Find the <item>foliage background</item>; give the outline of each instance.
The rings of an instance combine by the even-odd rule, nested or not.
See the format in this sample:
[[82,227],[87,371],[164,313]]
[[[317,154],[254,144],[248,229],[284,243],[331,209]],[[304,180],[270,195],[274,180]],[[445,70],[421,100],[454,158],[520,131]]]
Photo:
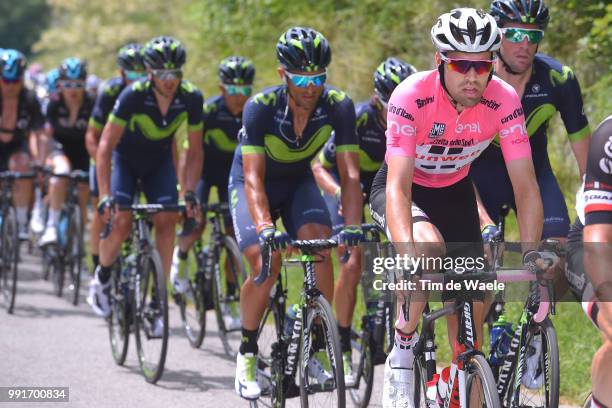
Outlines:
[[[489,7],[486,0],[475,0],[460,2],[448,0],[361,0],[357,2],[345,0],[304,0],[300,1],[268,0],[22,0],[0,2],[0,47],[16,47],[27,53],[33,61],[42,62],[48,71],[67,56],[78,56],[88,60],[90,71],[104,77],[116,76],[115,54],[120,46],[131,41],[145,42],[155,35],[172,35],[183,41],[189,52],[185,75],[209,96],[217,92],[217,63],[227,55],[240,54],[252,58],[257,68],[256,87],[261,88],[278,83],[274,48],[279,35],[291,25],[305,25],[313,27],[325,34],[332,46],[331,83],[348,92],[356,101],[366,99],[372,91],[371,74],[382,59],[393,54],[402,57],[420,69],[433,69],[433,49],[428,32],[439,14],[458,6]],[[612,111],[612,5],[609,1],[587,0],[547,0],[552,19],[540,50],[572,67],[580,80],[585,100],[585,109],[593,128]],[[561,332],[562,392],[567,400],[580,403],[589,387],[589,367],[592,353],[599,344],[597,333],[585,321],[578,307],[564,303],[555,321]],[[549,150],[553,167],[560,182],[573,218],[574,194],[578,185],[578,172],[562,123],[557,116],[550,124]]]

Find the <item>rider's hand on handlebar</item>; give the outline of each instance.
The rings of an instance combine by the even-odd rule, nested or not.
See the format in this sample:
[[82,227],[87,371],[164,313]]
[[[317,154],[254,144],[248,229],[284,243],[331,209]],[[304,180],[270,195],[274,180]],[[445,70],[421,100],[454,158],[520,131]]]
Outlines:
[[186,191],[184,197],[186,212],[187,217],[196,219],[197,223],[201,222],[201,213],[200,209],[199,202],[196,195],[193,191]]
[[[500,238],[501,232],[496,225],[492,224],[488,224],[483,227],[481,232],[484,245],[484,250],[486,258],[491,262],[493,256],[491,247],[491,243],[495,240]],[[503,247],[500,247],[500,252],[503,252]]]
[[348,247],[353,246],[357,246],[363,239],[364,234],[362,229],[360,225],[349,225],[343,227],[339,234],[339,243],[340,243]]
[[535,274],[541,274],[542,278],[549,279],[553,279],[554,275],[554,269],[559,265],[559,259],[554,253],[547,251],[543,251],[527,250],[523,256],[523,263],[526,269]]
[[115,204],[114,198],[107,196],[109,195],[105,195],[101,197],[98,203],[97,210],[101,216],[104,223],[110,223],[110,208],[114,206]]
[[291,240],[288,234],[284,232],[278,231],[272,226],[269,226],[262,228],[258,235],[260,246],[268,245],[274,251],[287,248],[291,241]]

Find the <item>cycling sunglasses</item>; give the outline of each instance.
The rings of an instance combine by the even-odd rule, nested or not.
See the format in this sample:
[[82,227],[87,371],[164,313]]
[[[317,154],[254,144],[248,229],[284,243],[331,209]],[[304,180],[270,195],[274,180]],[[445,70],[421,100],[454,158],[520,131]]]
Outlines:
[[159,79],[162,80],[181,79],[183,74],[181,69],[159,69],[157,70],[153,70],[151,71],[154,77]]
[[226,91],[229,96],[242,95],[247,96],[247,97],[251,95],[252,91],[252,86],[250,85],[239,85],[223,84],[222,86]]
[[16,78],[9,79],[2,77],[2,82],[8,84],[15,84],[21,82],[23,78],[20,77]]
[[143,78],[146,78],[147,74],[145,71],[125,71],[125,75],[127,80],[132,81],[136,81]]
[[77,80],[60,80],[62,81],[58,81],[58,85],[63,88],[66,89],[81,89],[85,87],[85,81]]
[[534,29],[512,28],[502,28],[501,30],[504,35],[505,39],[513,43],[519,43],[523,41],[527,36],[529,44],[537,44],[541,42],[544,36],[544,30]]
[[440,53],[441,58],[447,65],[451,71],[457,72],[463,74],[467,74],[470,70],[473,67],[478,75],[487,74],[493,72],[493,60],[475,60],[453,59],[447,57]]
[[300,88],[305,88],[312,83],[315,87],[319,87],[323,85],[326,81],[327,77],[327,71],[319,74],[313,75],[307,75],[295,74],[285,71],[286,77],[290,79],[293,85]]

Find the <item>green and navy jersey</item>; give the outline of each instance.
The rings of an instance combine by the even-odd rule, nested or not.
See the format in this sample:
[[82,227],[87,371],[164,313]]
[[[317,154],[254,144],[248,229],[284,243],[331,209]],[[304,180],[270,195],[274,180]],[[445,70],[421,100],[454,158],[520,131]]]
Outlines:
[[[580,87],[576,76],[571,68],[544,54],[536,54],[533,65],[532,75],[525,88],[521,101],[526,121],[526,125],[536,173],[548,163],[547,142],[547,131],[550,120],[558,111],[566,129],[570,142],[578,141],[590,135],[590,127],[584,109]],[[477,160],[502,160],[498,137],[497,135],[494,141]]]
[[193,85],[186,80],[182,81],[176,92],[165,116],[161,114],[154,92],[152,81],[144,80],[132,84],[121,92],[109,117],[109,122],[124,127],[124,132],[115,150],[120,156],[148,160],[159,157],[172,151],[173,138],[178,128],[187,120],[188,131],[202,130],[202,115],[203,97],[201,92]]
[[117,99],[120,94],[127,85],[122,77],[115,77],[108,80],[104,85],[97,97],[92,115],[89,122],[89,125],[97,129],[101,130],[105,125]]
[[[43,128],[45,121],[42,113],[40,104],[34,92],[24,87],[19,95],[15,128],[12,129],[0,128],[3,133],[13,133],[13,138],[9,143],[26,142],[29,132],[38,130]],[[0,93],[0,124],[2,117],[2,97]],[[4,143],[0,142],[1,147]]]
[[205,158],[203,172],[205,178],[211,177],[215,180],[223,180],[226,184],[229,175],[234,153],[238,144],[238,134],[242,126],[242,115],[234,116],[228,109],[222,95],[218,95],[208,99],[204,104],[203,123],[204,150]]
[[[356,130],[359,146],[358,155],[359,153],[360,176],[363,191],[369,195],[372,182],[375,175],[383,163],[386,150],[386,145],[385,128],[380,119],[380,110],[370,101],[365,101],[356,105]],[[333,133],[319,154],[319,159],[325,168],[329,169],[337,175],[335,133]]]
[[[242,173],[242,155],[265,152],[266,163],[265,180],[283,180],[299,178],[310,172],[310,162],[325,144],[333,132],[335,131],[336,151],[358,151],[358,144],[355,129],[355,115],[354,104],[347,94],[335,88],[325,85],[316,106],[307,123],[301,138],[297,138],[293,126],[293,115],[288,106],[288,98],[286,84],[266,89],[250,98],[246,103],[243,114],[243,126],[240,132],[240,144],[236,154],[235,161]],[[241,177],[241,173],[235,176]]]
[[70,123],[70,112],[61,93],[52,96],[47,107],[46,118],[47,125],[53,129],[53,138],[63,145],[72,145],[85,146],[85,135],[92,112],[94,104],[94,99],[90,94],[84,93],[83,101],[79,109],[75,123]]

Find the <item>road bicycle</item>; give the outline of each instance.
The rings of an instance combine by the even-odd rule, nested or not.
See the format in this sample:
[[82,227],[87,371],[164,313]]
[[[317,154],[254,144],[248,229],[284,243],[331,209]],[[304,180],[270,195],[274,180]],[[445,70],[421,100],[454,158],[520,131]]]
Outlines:
[[[287,398],[300,396],[301,406],[331,406],[344,407],[346,403],[344,377],[340,344],[337,323],[333,315],[331,306],[316,287],[314,264],[323,260],[319,252],[336,247],[336,240],[312,240],[294,241],[289,245],[301,251],[302,255],[296,259],[287,259],[282,263],[285,267],[283,272],[279,274],[269,296],[268,305],[258,330],[258,340],[259,350],[257,364],[257,379],[262,389],[261,397],[256,401],[251,401],[251,407],[263,406],[284,407]],[[299,303],[294,307],[295,318],[286,325],[287,273],[286,265],[295,263],[301,264],[304,276],[304,283]],[[324,354],[323,360],[328,364],[326,368],[331,377],[322,383],[313,380],[310,375],[309,364],[313,353]],[[271,249],[262,248],[262,272],[254,280],[255,285],[263,283],[270,273]],[[296,374],[299,381],[295,384]]]
[[234,238],[226,233],[223,227],[224,223],[224,217],[228,216],[229,208],[228,203],[211,203],[202,206],[202,212],[207,215],[211,231],[208,243],[204,243],[203,239],[198,239],[193,248],[196,264],[196,271],[190,276],[189,287],[185,294],[175,294],[174,298],[180,309],[181,316],[184,330],[191,345],[196,348],[200,347],[204,338],[206,330],[206,311],[210,308],[214,308],[219,333],[226,355],[234,357],[237,350],[236,346],[231,340],[230,333],[242,330],[240,324],[231,324],[240,321],[236,318],[240,302],[240,289],[246,278],[246,272],[241,253]]

